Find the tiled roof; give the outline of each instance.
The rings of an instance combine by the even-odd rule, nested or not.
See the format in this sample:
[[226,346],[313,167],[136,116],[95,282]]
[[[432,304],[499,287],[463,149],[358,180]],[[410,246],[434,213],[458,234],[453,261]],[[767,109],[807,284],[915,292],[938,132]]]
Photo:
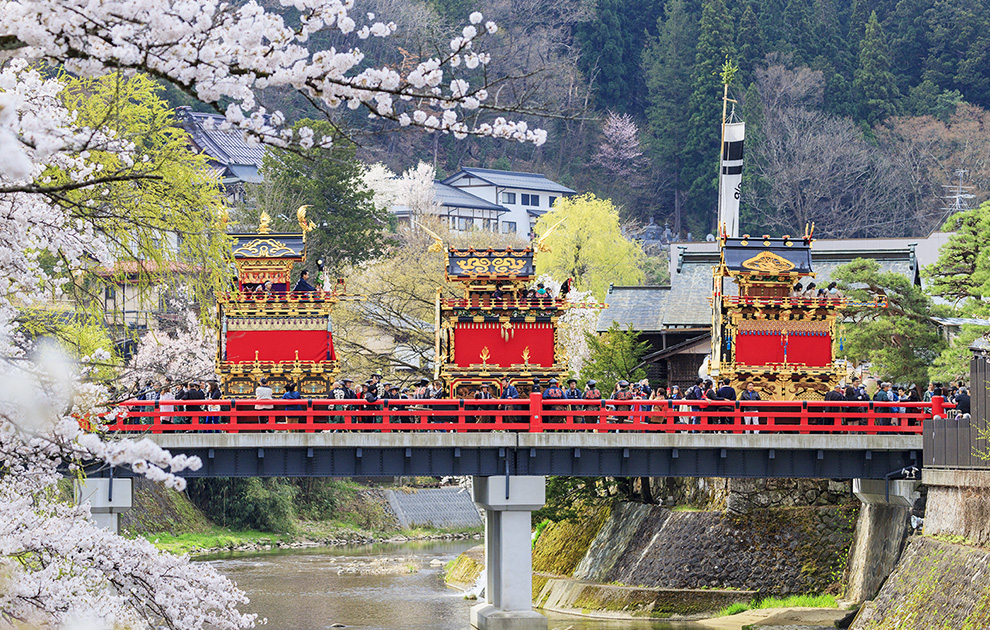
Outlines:
[[574,195],[575,191],[551,180],[540,174],[507,171],[467,167],[442,181],[446,184],[450,184],[465,175],[478,178],[497,186],[511,188],[525,189]]
[[628,326],[637,331],[644,332],[659,331],[663,329],[664,306],[669,303],[666,298],[670,291],[670,286],[612,286],[605,298],[608,308],[601,311],[596,330],[601,333],[607,330],[616,321],[624,329]]
[[[680,250],[675,249],[671,261],[671,287],[614,287],[606,298],[609,308],[600,315],[597,327],[598,332],[605,331],[614,320],[622,324],[632,323],[633,329],[645,332],[653,332],[675,328],[703,328],[711,326],[712,310],[710,302],[713,268],[719,261],[718,247],[711,243],[693,243]],[[813,280],[820,286],[827,285],[837,268],[857,258],[873,259],[880,263],[880,271],[899,273],[915,283],[919,282],[919,268],[915,254],[906,244],[881,242],[871,245],[857,242],[856,247],[848,247],[849,241],[816,241],[812,253],[812,265],[817,277]],[[728,281],[725,287],[726,295],[735,293],[736,285]]]
[[931,320],[943,326],[960,326],[968,325],[986,327],[990,327],[990,320],[972,318],[950,317],[930,317]]
[[261,181],[259,171],[266,148],[261,145],[252,145],[246,142],[238,131],[220,131],[219,126],[226,119],[220,115],[194,112],[186,108],[178,108],[177,117],[179,124],[188,134],[195,149],[206,154],[220,167],[221,174],[226,177],[233,177],[246,181]]
[[437,202],[445,206],[457,208],[467,208],[498,211],[499,212],[508,212],[508,209],[500,205],[488,201],[462,190],[439,181],[435,182],[435,194]]

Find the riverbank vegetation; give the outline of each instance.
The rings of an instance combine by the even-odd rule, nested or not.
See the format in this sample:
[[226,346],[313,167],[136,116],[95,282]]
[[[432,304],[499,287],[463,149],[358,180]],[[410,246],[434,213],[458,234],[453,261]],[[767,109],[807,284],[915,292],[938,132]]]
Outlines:
[[823,594],[818,595],[812,594],[803,594],[784,597],[770,597],[753,600],[747,603],[735,603],[719,611],[718,616],[729,616],[750,610],[796,608],[838,608],[837,599],[833,595]]
[[467,537],[481,534],[482,528],[437,528],[423,527],[401,528],[379,488],[367,486],[349,480],[217,479],[207,483],[192,483],[186,493],[166,493],[153,484],[140,484],[135,491],[135,509],[128,512],[122,529],[127,536],[145,538],[161,549],[176,553],[199,553],[228,550],[241,550],[306,545],[365,544],[388,540],[418,540],[449,537]]

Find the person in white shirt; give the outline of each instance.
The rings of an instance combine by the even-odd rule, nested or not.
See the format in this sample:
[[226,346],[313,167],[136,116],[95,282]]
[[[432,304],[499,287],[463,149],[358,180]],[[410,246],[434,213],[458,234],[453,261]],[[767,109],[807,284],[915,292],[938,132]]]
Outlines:
[[[273,399],[273,390],[268,385],[267,379],[262,378],[255,391],[255,400],[269,400]],[[273,409],[274,405],[255,404],[255,410],[269,409]],[[265,416],[260,416],[257,422],[266,424],[269,422],[269,418]]]

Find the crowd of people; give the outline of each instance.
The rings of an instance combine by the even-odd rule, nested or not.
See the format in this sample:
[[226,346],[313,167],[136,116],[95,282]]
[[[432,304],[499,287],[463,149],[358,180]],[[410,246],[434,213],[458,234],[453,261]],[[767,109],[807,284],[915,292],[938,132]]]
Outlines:
[[[600,389],[596,380],[587,379],[582,387],[577,379],[572,378],[563,383],[554,377],[544,382],[537,377],[526,383],[528,391],[540,393],[548,409],[598,409],[643,412],[652,411],[658,401],[683,401],[670,407],[676,411],[681,423],[698,424],[707,417],[710,424],[732,424],[723,405],[709,405],[708,402],[745,401],[749,403],[762,400],[761,394],[753,382],[745,382],[738,393],[727,378],[717,383],[713,380],[698,378],[693,385],[682,390],[678,385],[653,388],[647,378],[634,382],[619,380],[610,392]],[[898,423],[897,414],[922,413],[924,408],[920,403],[930,403],[933,397],[942,397],[958,416],[970,413],[970,395],[961,381],[947,385],[931,381],[923,393],[916,385],[896,386],[886,381],[878,382],[876,391],[871,395],[859,377],[854,377],[847,383],[838,383],[824,397],[825,402],[838,403],[833,406],[817,406],[811,424],[860,424],[866,422],[852,406],[838,402],[878,402],[876,425],[887,426]],[[170,376],[160,383],[135,381],[128,394],[129,398],[144,401],[157,401],[159,410],[173,423],[188,422],[185,412],[196,413],[202,424],[218,423],[219,417],[201,414],[230,409],[221,402],[223,394],[216,380],[174,382]],[[381,401],[450,399],[450,392],[442,380],[421,378],[409,387],[385,381],[380,373],[375,372],[365,381],[357,383],[352,378],[341,378],[334,382],[327,399],[341,401],[336,410],[359,408],[342,401],[360,400],[373,404]],[[501,399],[514,400],[523,396],[514,382],[506,377],[496,383],[478,382],[470,394],[462,388],[458,396],[477,400]],[[294,383],[285,384],[283,393],[277,397],[267,379],[262,378],[254,393],[255,410],[272,410],[277,405],[260,402],[266,400],[299,401],[303,396]],[[761,424],[758,405],[743,405],[743,425]],[[303,403],[287,404],[283,402],[278,409],[289,411],[304,409]],[[595,401],[592,407],[564,401]],[[523,405],[504,404],[503,409],[522,409]],[[642,420],[649,423],[657,414],[643,414]],[[582,417],[578,413],[571,420],[582,423]],[[826,418],[822,413],[835,414]]]

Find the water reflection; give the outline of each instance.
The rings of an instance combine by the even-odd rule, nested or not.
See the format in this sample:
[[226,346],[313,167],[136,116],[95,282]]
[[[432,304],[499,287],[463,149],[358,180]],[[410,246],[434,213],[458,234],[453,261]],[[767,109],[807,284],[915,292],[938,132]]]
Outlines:
[[[446,588],[442,580],[442,566],[478,541],[452,541],[323,549],[289,550],[252,554],[216,556],[208,560],[247,592],[252,601],[245,609],[268,619],[268,627],[280,630],[308,630],[333,627],[333,623],[360,630],[469,630],[468,611],[475,602],[465,600],[459,592]],[[549,630],[667,630],[699,627],[692,624],[592,620],[550,614]],[[383,564],[393,570],[394,574],[368,574],[366,570]]]

